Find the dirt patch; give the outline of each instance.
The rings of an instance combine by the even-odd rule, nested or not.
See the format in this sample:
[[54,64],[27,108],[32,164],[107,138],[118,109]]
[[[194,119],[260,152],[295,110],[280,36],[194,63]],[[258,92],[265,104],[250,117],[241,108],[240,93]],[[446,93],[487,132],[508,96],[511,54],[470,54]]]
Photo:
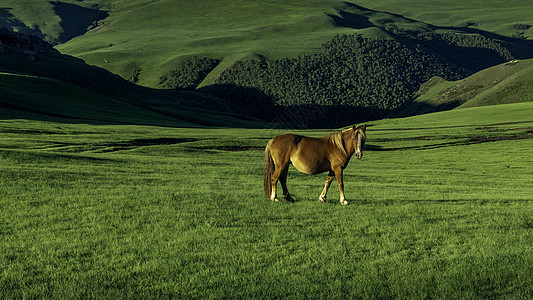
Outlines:
[[493,136],[481,136],[471,137],[469,143],[470,144],[471,144],[500,141],[507,140],[518,140],[529,139],[533,139],[533,130],[528,130],[528,131],[516,134],[509,135]]
[[110,148],[99,151],[105,153],[112,152],[124,150],[129,150],[137,148],[146,146],[167,145],[171,145],[189,142],[195,142],[199,139],[189,138],[156,138],[154,139],[136,139],[129,141],[102,144],[101,146],[110,147]]
[[248,151],[259,150],[263,150],[264,148],[265,147],[247,146],[237,146],[221,145],[221,146],[201,147],[189,147],[187,148],[198,150],[216,150],[233,152]]
[[13,129],[4,129],[6,130],[2,130],[1,133],[5,133],[22,134],[33,134],[40,135],[38,134],[49,135],[64,135],[68,133],[60,132],[56,132],[44,130],[33,130]]
[[[477,136],[473,136],[455,141],[453,141],[428,145],[424,145],[401,147],[383,147],[369,144],[365,146],[365,150],[370,151],[387,151],[410,150],[424,150],[440,148],[446,147],[467,145],[501,141],[510,140],[516,140],[533,139],[533,128],[522,128],[521,130],[527,130],[524,132],[520,132],[515,134],[511,134],[490,136],[485,136],[481,135]],[[426,140],[426,138],[413,138],[413,140]],[[518,130],[520,129],[511,129],[514,130]]]

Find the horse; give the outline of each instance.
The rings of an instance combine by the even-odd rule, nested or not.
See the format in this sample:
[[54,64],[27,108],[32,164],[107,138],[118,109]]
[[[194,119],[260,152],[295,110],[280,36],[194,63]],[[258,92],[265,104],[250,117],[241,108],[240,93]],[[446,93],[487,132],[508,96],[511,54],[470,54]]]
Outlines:
[[352,128],[332,133],[320,138],[309,137],[292,134],[281,135],[269,140],[265,148],[264,167],[264,186],[265,196],[274,202],[279,202],[276,191],[278,178],[281,184],[285,201],[295,202],[287,188],[286,183],[289,165],[291,164],[298,170],[306,174],[316,174],[329,172],[322,192],[319,197],[318,202],[326,202],[326,195],[332,181],[336,177],[340,195],[340,205],[349,205],[344,193],[343,172],[354,152],[358,160],[362,158],[364,145],[366,138],[366,124],[361,127],[353,125]]

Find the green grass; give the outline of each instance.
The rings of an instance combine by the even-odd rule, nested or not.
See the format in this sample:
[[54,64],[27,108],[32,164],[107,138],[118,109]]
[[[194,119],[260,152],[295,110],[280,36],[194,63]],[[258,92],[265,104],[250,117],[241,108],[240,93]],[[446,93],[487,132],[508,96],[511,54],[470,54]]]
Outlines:
[[181,121],[138,106],[94,93],[64,82],[38,77],[4,73],[0,73],[0,87],[3,97],[1,104],[9,109],[0,109],[0,116],[7,117],[15,113],[28,116],[32,115],[37,119],[45,117],[66,117],[83,120],[87,122],[114,123],[137,123],[151,125],[184,126],[195,126],[195,124]]
[[[475,94],[468,102],[464,103],[461,107],[473,107],[477,106],[502,104],[533,101],[533,89],[532,85],[533,81],[533,59],[521,61],[511,62],[503,65],[488,69],[485,73],[481,72],[478,80],[482,80],[487,81],[492,80],[492,84],[487,84],[488,89],[484,89],[479,93]],[[497,72],[499,76],[494,76]]]
[[[403,15],[403,16],[432,24],[437,26],[446,27],[452,26],[457,27],[462,27],[470,23],[469,27],[495,33],[504,36],[511,36],[519,31],[512,26],[521,23],[532,25],[531,13],[533,8],[531,3],[522,1],[511,1],[507,2],[495,1],[484,2],[478,1],[465,1],[455,0],[444,2],[440,0],[421,1],[417,0],[412,0],[399,2],[388,0],[362,0],[357,2],[358,5],[381,11]],[[530,39],[533,38],[533,28],[529,28],[525,33],[525,37]]]
[[[421,32],[436,30],[446,31],[470,22],[479,24],[471,28],[503,36],[516,34],[513,24],[533,24],[531,17],[533,7],[530,3],[518,2],[503,5],[497,1],[473,3],[433,1],[429,4],[419,0],[399,4],[389,0],[374,2],[357,2],[358,7],[348,2],[332,0],[300,1],[248,1],[238,0],[193,2],[184,0],[148,1],[117,1],[101,3],[110,8],[109,15],[96,29],[57,47],[62,52],[82,58],[91,64],[105,68],[126,78],[139,73],[139,84],[157,88],[160,76],[176,67],[181,61],[191,56],[207,56],[222,59],[226,64],[245,57],[261,56],[271,59],[296,56],[317,51],[321,45],[336,35],[358,33],[368,37],[393,38],[388,31],[392,28]],[[531,57],[530,46],[509,44],[516,57]],[[524,38],[530,38],[532,28],[524,32]],[[218,73],[213,73],[206,82]],[[226,69],[222,66],[217,72]]]
[[483,70],[464,79],[457,81],[447,81],[439,77],[433,78],[422,86],[412,102],[405,106],[397,115],[402,116],[426,113],[437,110],[444,110],[458,107],[462,108],[523,102],[528,102],[533,100],[533,89],[531,84],[533,81],[533,59],[508,62]]
[[459,30],[478,31],[497,39],[522,33],[522,43],[506,43],[516,57],[531,57],[530,41],[532,37],[533,27],[525,30],[516,29],[516,24],[533,25],[533,5],[526,1],[503,2],[495,0],[476,2],[434,0],[430,1],[414,0],[399,3],[390,0],[370,1],[360,1],[356,3],[334,0],[292,1],[277,0],[263,1],[228,0],[223,1],[207,0],[202,1],[172,0],[150,1],[141,0],[121,1],[104,0],[47,2],[35,0],[5,0],[4,7],[0,8],[0,26],[41,36],[52,42],[60,43],[57,47],[61,52],[83,59],[90,64],[105,68],[129,80],[134,80],[144,86],[159,87],[160,77],[191,56],[207,56],[223,59],[223,65],[207,77],[203,85],[207,84],[235,61],[252,57],[265,57],[271,59],[296,56],[316,51],[335,35],[359,33],[367,37],[396,38],[389,32],[391,28],[418,32]]
[[[307,176],[290,168],[288,183],[297,203],[272,203],[264,198],[262,187],[263,148],[268,139],[286,131],[261,129],[191,129],[133,125],[90,125],[9,119],[0,122],[0,298],[152,297],[205,298],[486,298],[532,298],[533,232],[532,172],[533,142],[533,103],[522,103],[451,111],[402,119],[392,119],[369,123],[367,147],[362,160],[353,160],[345,171],[345,190],[352,205],[344,207],[339,204],[337,187],[333,184],[326,204],[316,203],[326,176]],[[305,135],[322,136],[325,131],[301,131]]]
[[4,54],[0,55],[0,118],[19,118],[39,120],[63,120],[67,118],[72,122],[107,124],[135,124],[189,127],[216,126],[233,127],[265,127],[262,123],[224,109],[225,102],[215,100],[205,95],[183,91],[168,91],[151,89],[135,85],[103,69],[88,65],[79,59],[53,52],[37,53],[34,61],[28,59],[23,52],[8,45]]
[[106,17],[106,10],[110,8],[108,0],[91,0],[79,1],[73,0],[51,1],[29,0],[17,1],[19,0],[3,0],[0,9],[0,27],[5,27],[11,30],[39,36],[54,44],[63,43],[76,36],[84,34],[93,23]]
[[318,49],[320,45],[336,34],[352,32],[350,29],[336,28],[324,13],[336,13],[330,1],[298,2],[294,1],[290,3],[277,1],[265,2],[235,0],[237,1],[203,1],[199,2],[183,1],[163,1],[155,2],[137,1],[140,5],[134,6],[129,3],[116,3],[116,7],[99,30],[92,31],[83,36],[58,47],[62,52],[81,57],[89,63],[111,70],[127,79],[129,70],[123,67],[131,62],[141,68],[140,85],[157,86],[160,76],[174,67],[183,58],[191,55],[216,57],[221,59],[244,52],[276,58],[296,55]]
[[205,96],[190,94],[185,92],[166,95],[136,87],[121,94],[115,92],[107,95],[103,95],[80,87],[64,81],[41,77],[0,72],[0,87],[2,94],[0,101],[0,119],[20,118],[37,120],[62,121],[73,123],[106,124],[137,124],[163,126],[182,127],[222,126],[231,127],[265,127],[262,123],[246,119],[245,117],[230,113],[216,110],[205,103]]

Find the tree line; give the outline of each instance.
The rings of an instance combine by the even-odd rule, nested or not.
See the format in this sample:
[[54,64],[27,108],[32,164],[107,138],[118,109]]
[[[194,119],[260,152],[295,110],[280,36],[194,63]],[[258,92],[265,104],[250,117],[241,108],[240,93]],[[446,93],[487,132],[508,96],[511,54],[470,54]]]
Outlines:
[[[511,53],[500,44],[479,34],[461,34],[413,33],[396,31],[394,40],[365,38],[358,35],[338,35],[322,46],[319,52],[291,58],[239,61],[220,75],[214,84],[200,90],[243,107],[248,114],[266,120],[271,120],[288,107],[294,106],[311,105],[320,106],[325,113],[322,117],[340,122],[353,122],[369,116],[373,118],[383,116],[409,101],[421,85],[434,76],[440,76],[448,80],[458,80],[482,69],[513,59]],[[173,82],[174,78],[192,78],[206,74],[216,66],[216,60],[195,58],[168,77],[166,83]],[[167,85],[167,87],[190,88],[201,81],[202,77],[182,85]]]

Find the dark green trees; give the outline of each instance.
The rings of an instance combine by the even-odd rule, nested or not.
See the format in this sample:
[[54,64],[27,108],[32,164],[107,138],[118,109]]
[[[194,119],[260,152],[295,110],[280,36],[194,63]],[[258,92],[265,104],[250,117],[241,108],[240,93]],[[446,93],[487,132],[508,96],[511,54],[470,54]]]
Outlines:
[[[449,34],[394,32],[395,40],[370,39],[355,35],[337,35],[329,42],[324,44],[318,53],[303,55],[296,58],[286,58],[275,60],[253,60],[237,62],[219,76],[215,84],[201,90],[227,100],[242,107],[249,114],[267,120],[275,116],[283,107],[307,105],[323,106],[328,118],[344,113],[349,118],[359,114],[371,114],[373,118],[382,116],[411,100],[412,96],[422,84],[434,76],[440,76],[448,80],[457,80],[482,69],[512,59],[510,52],[498,43],[478,34]],[[216,61],[207,59],[193,59],[164,80],[165,84],[185,88],[195,86],[200,79],[193,79],[213,68]]]

